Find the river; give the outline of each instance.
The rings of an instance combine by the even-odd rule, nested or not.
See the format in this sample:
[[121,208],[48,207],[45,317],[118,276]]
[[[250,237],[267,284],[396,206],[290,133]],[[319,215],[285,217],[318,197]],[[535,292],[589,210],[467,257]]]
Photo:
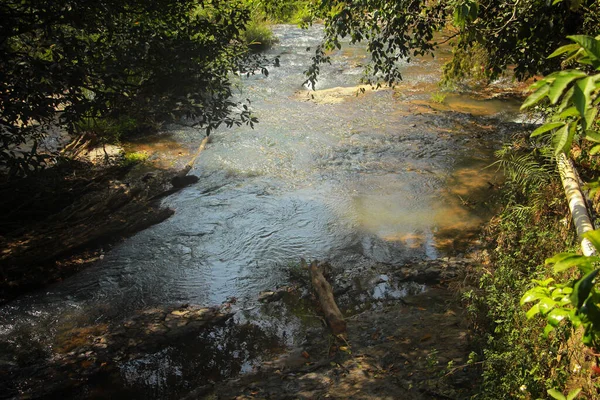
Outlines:
[[[356,91],[368,56],[362,46],[348,46],[332,54],[332,65],[324,68],[314,93],[302,85],[311,52],[322,37],[319,26],[304,30],[289,26],[275,26],[274,33],[281,41],[268,52],[269,56],[280,55],[280,67],[270,69],[268,76],[239,77],[240,98],[249,98],[260,122],[255,128],[237,127],[215,131],[212,142],[197,160],[191,172],[200,178],[198,183],[166,199],[164,204],[176,210],[175,216],[128,239],[110,250],[92,267],[43,291],[21,297],[0,309],[0,363],[22,371],[19,383],[8,383],[7,397],[24,394],[38,395],[44,380],[57,374],[21,365],[51,359],[64,333],[92,324],[112,324],[141,310],[168,304],[214,305],[237,298],[238,308],[253,309],[259,292],[285,285],[298,258],[328,260],[340,269],[367,269],[378,263],[400,265],[408,260],[439,258],[463,253],[481,224],[490,216],[490,184],[499,182],[495,168],[485,168],[494,160],[493,153],[519,122],[518,102],[507,100],[482,100],[472,96],[449,94],[441,104],[431,100],[440,76],[440,66],[449,54],[443,51],[435,58],[420,58],[404,66],[404,82],[394,89]],[[223,377],[252,369],[260,360],[259,351],[234,344],[242,337],[259,336],[276,348],[294,345],[294,332],[302,329],[302,320],[290,316],[284,324],[265,318],[256,324],[260,331],[239,331],[230,337],[226,329],[165,346],[137,360],[119,363],[119,377],[111,377],[112,393],[143,398],[171,398],[175,386],[180,392],[191,386],[191,377],[215,360],[201,357],[209,346],[216,353],[241,354],[235,367],[218,364]],[[142,150],[157,151],[163,161],[175,166],[185,164],[201,139],[197,130],[175,125],[156,142],[133,145]],[[238,321],[253,319],[247,316],[236,317]]]

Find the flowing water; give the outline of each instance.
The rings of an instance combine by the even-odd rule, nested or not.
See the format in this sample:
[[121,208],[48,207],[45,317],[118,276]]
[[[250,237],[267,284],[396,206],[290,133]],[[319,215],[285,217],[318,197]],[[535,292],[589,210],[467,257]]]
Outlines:
[[[244,307],[251,308],[259,292],[286,284],[290,267],[302,258],[325,260],[350,270],[379,263],[400,264],[408,260],[460,254],[473,233],[491,213],[486,204],[491,192],[489,183],[497,182],[494,168],[484,168],[493,161],[493,152],[517,125],[518,103],[505,100],[479,100],[469,96],[449,95],[441,105],[432,101],[442,61],[449,55],[441,51],[437,59],[419,59],[405,66],[404,82],[394,89],[357,91],[367,54],[361,46],[348,46],[332,55],[332,65],[325,68],[314,93],[302,85],[310,54],[322,35],[318,26],[307,30],[282,25],[274,28],[281,42],[268,52],[271,56],[280,55],[281,67],[269,69],[269,76],[239,77],[240,99],[249,98],[260,123],[253,129],[243,127],[216,131],[210,144],[197,160],[191,173],[200,177],[199,182],[163,201],[177,212],[172,218],[133,236],[111,250],[96,265],[42,292],[24,296],[0,308],[0,342],[7,353],[1,356],[3,365],[11,365],[11,350],[35,347],[38,357],[50,357],[61,332],[96,323],[118,322],[139,310],[166,304],[214,305],[235,297]],[[227,332],[212,332],[212,339],[196,337],[162,348],[144,358],[119,364],[121,384],[143,397],[168,397],[168,386],[185,387],[186,378],[206,364],[197,356],[211,346],[215,354],[229,346],[229,354],[245,353],[228,375],[251,369],[254,352],[233,344],[251,337],[268,337],[284,346],[293,344],[293,335],[281,334],[301,329],[302,321],[290,317],[285,328],[266,317],[256,323],[262,331],[237,332],[236,339],[223,339]],[[174,126],[157,142],[133,145],[137,150],[157,151],[169,164],[181,165],[189,160],[202,136],[191,128]]]

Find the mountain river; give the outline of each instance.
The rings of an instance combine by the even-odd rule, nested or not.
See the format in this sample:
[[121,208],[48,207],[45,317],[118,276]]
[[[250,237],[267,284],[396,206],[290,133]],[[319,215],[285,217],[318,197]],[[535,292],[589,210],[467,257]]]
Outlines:
[[[327,260],[334,266],[348,270],[367,269],[376,264],[399,265],[410,260],[458,256],[467,250],[481,224],[490,216],[491,187],[501,179],[496,168],[487,168],[494,160],[494,151],[518,128],[521,117],[516,100],[484,99],[468,95],[448,94],[443,101],[434,101],[442,63],[451,55],[442,49],[436,58],[419,58],[404,66],[404,81],[393,89],[358,91],[363,66],[369,58],[363,46],[346,46],[332,54],[332,65],[326,66],[314,92],[302,85],[311,54],[323,34],[319,26],[306,30],[284,25],[273,28],[280,41],[267,54],[280,57],[280,66],[263,75],[237,78],[240,99],[249,98],[260,123],[253,129],[245,126],[218,130],[190,173],[199,176],[199,182],[165,199],[164,204],[176,210],[175,216],[123,241],[107,252],[94,266],[45,290],[24,296],[0,308],[0,363],[13,372],[0,374],[0,397],[43,396],[50,381],[77,380],[52,362],[65,337],[90,326],[101,326],[121,321],[142,310],[169,305],[191,304],[206,307],[230,301],[241,311],[229,326],[164,344],[139,357],[116,362],[116,373],[84,380],[86,397],[172,398],[199,383],[198,378],[215,380],[250,371],[260,364],[263,352],[256,343],[275,352],[293,346],[305,325],[302,318],[289,313],[276,319],[259,311],[258,293],[288,284],[289,272],[301,258]],[[172,167],[185,165],[201,140],[201,133],[188,127],[172,126],[154,142],[128,144],[132,149],[148,151]],[[52,391],[54,397],[75,396],[68,385]]]

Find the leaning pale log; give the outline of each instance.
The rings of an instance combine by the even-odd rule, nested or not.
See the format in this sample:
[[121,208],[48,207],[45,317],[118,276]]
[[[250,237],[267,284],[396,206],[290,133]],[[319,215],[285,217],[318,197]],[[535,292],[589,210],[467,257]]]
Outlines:
[[[342,334],[346,332],[346,323],[335,301],[331,285],[328,283],[318,265],[318,261],[312,261],[309,269],[311,276],[311,280],[315,293],[316,293],[327,322],[333,334],[336,335]],[[302,258],[301,262],[303,267],[306,268],[306,262]]]
[[178,176],[182,177],[186,175],[192,168],[196,160],[199,156],[201,152],[205,150],[207,144],[211,142],[211,138],[210,136],[206,136],[201,142],[201,143],[197,150],[191,159],[180,172]]
[[589,256],[597,253],[590,241],[586,239],[581,239],[583,234],[594,229],[589,217],[587,206],[579,185],[579,179],[571,161],[563,151],[557,155],[557,163],[559,172],[563,186],[577,233],[581,241],[581,247],[584,255]]
[[192,168],[196,160],[209,142],[210,142],[210,137],[206,136],[202,141],[199,147],[194,155],[190,161],[186,164],[184,168],[179,171],[176,176],[171,179],[171,183],[175,189],[179,189],[192,184],[196,183],[199,179],[196,175],[187,175]]

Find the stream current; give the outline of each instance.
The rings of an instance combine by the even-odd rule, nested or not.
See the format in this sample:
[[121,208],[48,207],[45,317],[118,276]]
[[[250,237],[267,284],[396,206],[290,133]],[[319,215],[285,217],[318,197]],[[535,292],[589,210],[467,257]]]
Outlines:
[[[190,173],[199,176],[199,182],[166,199],[163,204],[176,210],[175,216],[128,239],[113,248],[96,265],[41,292],[26,295],[0,308],[0,345],[4,351],[0,363],[13,366],[10,352],[29,347],[39,350],[38,358],[51,357],[59,332],[99,322],[111,323],[126,318],[139,310],[169,304],[215,305],[235,297],[240,305],[251,308],[259,292],[287,284],[289,268],[301,258],[327,260],[346,269],[367,269],[376,263],[399,264],[416,259],[431,259],[462,253],[473,233],[489,216],[490,183],[498,182],[495,168],[484,168],[494,161],[493,153],[518,124],[518,103],[505,100],[478,100],[470,96],[448,95],[442,105],[432,101],[442,64],[449,54],[441,51],[436,58],[417,59],[404,66],[404,81],[394,89],[357,91],[367,54],[362,46],[348,46],[332,54],[332,65],[324,68],[314,93],[302,85],[311,53],[322,36],[319,26],[304,30],[289,26],[275,26],[274,31],[280,41],[267,54],[280,57],[280,68],[270,68],[268,76],[239,77],[240,99],[249,98],[260,123],[255,126],[218,130]],[[175,343],[135,362],[120,365],[122,386],[140,388],[141,397],[170,397],[168,387],[183,382],[201,362],[192,348],[205,346],[192,337],[183,350]],[[160,157],[173,165],[184,165],[201,140],[201,132],[173,125],[158,144],[138,144],[138,149],[160,149]],[[259,324],[280,335],[283,328],[267,320]],[[231,374],[253,368],[247,356]],[[286,329],[292,333],[301,323],[294,319]],[[293,345],[293,337],[288,336],[282,344]]]

